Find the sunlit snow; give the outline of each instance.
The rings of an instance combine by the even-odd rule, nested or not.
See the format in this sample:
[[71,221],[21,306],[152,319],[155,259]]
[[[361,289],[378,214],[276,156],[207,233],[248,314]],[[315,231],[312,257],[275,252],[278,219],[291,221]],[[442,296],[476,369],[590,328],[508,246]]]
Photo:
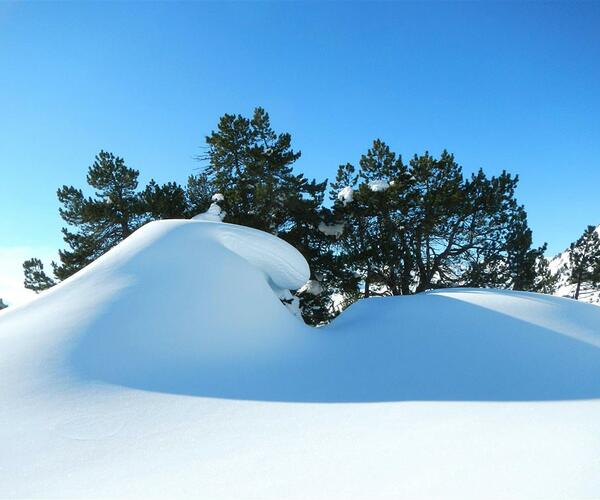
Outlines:
[[359,300],[327,327],[308,327],[280,301],[307,284],[310,274],[303,255],[280,239],[253,229],[216,222],[170,220],[150,223],[80,272],[25,305],[0,311],[0,497],[58,497],[346,498],[598,498],[600,492],[600,308],[568,299],[521,292],[467,289],[442,290],[408,296]]
[[354,190],[351,186],[347,186],[340,190],[340,191],[337,196],[337,199],[342,202],[344,206],[353,201]]

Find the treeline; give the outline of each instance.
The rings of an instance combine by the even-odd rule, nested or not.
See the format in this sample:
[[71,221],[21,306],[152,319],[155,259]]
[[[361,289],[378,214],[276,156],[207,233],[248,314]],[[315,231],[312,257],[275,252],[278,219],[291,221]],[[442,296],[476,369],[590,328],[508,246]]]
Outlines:
[[504,288],[552,293],[557,283],[544,256],[545,246],[534,248],[525,210],[514,197],[519,177],[503,172],[498,176],[487,176],[483,170],[466,177],[452,155],[444,150],[438,158],[426,153],[405,161],[378,139],[356,164],[340,165],[334,182],[312,180],[292,170],[301,153],[293,149],[290,133],[275,133],[266,112],[258,107],[251,117],[225,114],[206,141],[205,167],[201,173],[190,176],[185,187],[173,182],[161,185],[152,180],[143,189],[138,186],[139,171],[126,166],[123,159],[101,150],[88,172],[87,181],[96,194],[86,197],[80,189],[65,185],[56,192],[61,203],[60,214],[67,226],[62,230],[66,248],[59,251],[59,263],[52,263],[54,278],[48,276],[38,258],[24,262],[26,287],[40,292],[83,268],[151,219],[186,218],[204,212],[226,222],[249,226],[277,235],[297,248],[310,264],[312,280],[286,300],[292,306],[298,306],[305,321],[316,325],[332,319],[340,309],[360,298],[377,295],[407,295],[434,288],[458,286]]

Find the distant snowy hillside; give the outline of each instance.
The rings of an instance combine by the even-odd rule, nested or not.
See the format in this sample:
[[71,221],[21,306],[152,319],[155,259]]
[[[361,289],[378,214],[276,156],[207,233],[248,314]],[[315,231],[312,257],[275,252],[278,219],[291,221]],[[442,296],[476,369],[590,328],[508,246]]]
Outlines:
[[300,253],[280,239],[258,231],[223,223],[192,220],[149,223],[88,267],[27,304],[0,313],[0,497],[170,497],[237,498],[434,498],[600,497],[600,308],[566,299],[522,292],[464,289],[434,291],[413,296],[366,299],[354,304],[330,325],[316,329],[306,326],[283,305],[279,298],[307,283],[310,271]]
[[[568,276],[568,270],[570,255],[570,250],[566,249],[565,251],[559,254],[549,261],[550,272],[554,275],[558,275],[559,279],[558,288],[554,295],[571,298],[574,296],[576,285],[569,283]],[[583,284],[579,296],[579,301],[600,305],[600,289]],[[600,235],[600,226],[598,226],[595,231]]]

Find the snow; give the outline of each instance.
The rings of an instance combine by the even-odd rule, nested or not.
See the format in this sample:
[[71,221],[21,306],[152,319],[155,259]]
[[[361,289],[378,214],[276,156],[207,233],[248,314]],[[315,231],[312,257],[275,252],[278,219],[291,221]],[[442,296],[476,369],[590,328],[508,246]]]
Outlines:
[[328,236],[333,236],[337,238],[341,237],[344,231],[345,225],[344,223],[328,224],[321,222],[318,227],[318,230],[322,233]]
[[369,181],[368,186],[371,191],[377,192],[381,192],[386,190],[390,187],[390,183],[384,180],[373,180]]
[[600,308],[571,300],[522,292],[464,289],[444,290],[403,297],[372,298],[355,303],[329,326],[313,329],[303,324],[279,301],[292,289],[302,288],[310,277],[307,264],[297,251],[275,236],[230,224],[171,220],[150,223],[85,269],[26,304],[0,312],[0,497],[141,497],[270,498],[435,498],[600,497]]
[[223,194],[219,193],[215,193],[211,198],[212,201],[215,202],[219,202],[224,201],[224,197]]
[[[562,297],[574,297],[576,285],[569,282],[570,251],[571,250],[567,249],[550,260],[549,265],[550,272],[554,275],[559,275],[559,279],[557,288],[555,295]],[[580,290],[579,301],[593,304],[600,305],[600,289],[592,286],[588,283],[583,283]],[[600,226],[598,226],[595,231],[600,235]]]
[[224,218],[226,214],[221,208],[215,200],[210,206],[207,211],[192,217],[192,220],[202,221],[217,222],[221,222]]
[[290,290],[281,290],[278,296],[280,300],[293,315],[302,321],[302,313],[300,305],[300,298],[292,294]]
[[354,191],[352,187],[351,186],[347,186],[340,190],[340,191],[337,196],[337,199],[342,202],[343,205],[345,206],[353,201],[353,197]]
[[318,280],[309,280],[305,285],[298,290],[299,294],[303,293],[307,293],[315,296],[320,294],[323,292],[323,288]]

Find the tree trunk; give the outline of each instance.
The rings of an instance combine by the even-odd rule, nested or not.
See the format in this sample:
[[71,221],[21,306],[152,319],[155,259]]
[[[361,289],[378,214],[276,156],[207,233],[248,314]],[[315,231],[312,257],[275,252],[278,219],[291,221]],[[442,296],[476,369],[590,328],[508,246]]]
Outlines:
[[124,239],[128,237],[130,234],[130,232],[127,220],[123,220],[121,223],[122,238]]
[[578,300],[581,286],[582,275],[581,271],[578,276],[577,284],[574,298],[576,299],[574,300]]

